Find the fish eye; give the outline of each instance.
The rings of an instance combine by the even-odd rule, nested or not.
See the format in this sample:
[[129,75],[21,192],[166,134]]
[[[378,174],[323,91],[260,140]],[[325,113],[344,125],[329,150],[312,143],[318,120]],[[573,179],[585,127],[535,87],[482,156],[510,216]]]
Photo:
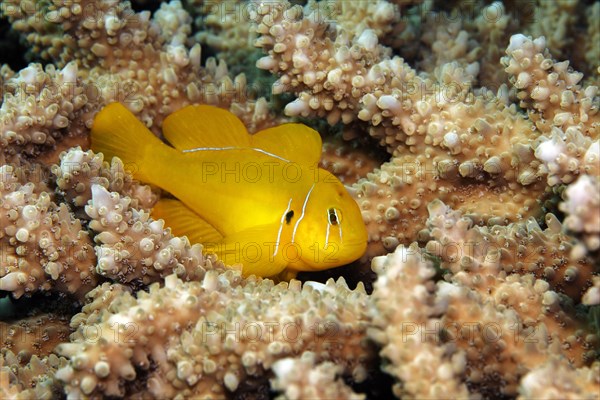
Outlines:
[[336,208],[330,207],[327,212],[328,214],[328,220],[331,225],[338,225],[341,220],[341,214]]
[[292,210],[291,210],[285,214],[285,219],[287,224],[289,224],[294,215],[294,211]]

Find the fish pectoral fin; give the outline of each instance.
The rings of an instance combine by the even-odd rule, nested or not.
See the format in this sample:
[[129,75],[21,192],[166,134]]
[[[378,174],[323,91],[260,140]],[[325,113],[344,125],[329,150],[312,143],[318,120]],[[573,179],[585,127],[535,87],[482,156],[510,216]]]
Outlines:
[[244,124],[232,113],[224,109],[208,105],[190,105],[170,114],[164,121],[162,128],[164,137],[177,149],[181,151],[202,148],[248,147],[250,143],[250,137]]
[[278,274],[285,268],[287,263],[282,254],[281,247],[277,245],[277,235],[279,227],[279,223],[273,224],[257,226],[227,235],[222,241],[209,246],[205,246],[205,252],[210,253],[214,253],[227,265],[242,264],[242,272],[243,276],[255,275],[263,277],[270,277]]
[[151,212],[151,216],[155,219],[164,219],[166,227],[170,227],[173,234],[177,236],[187,236],[191,243],[216,243],[222,240],[223,236],[219,231],[179,200],[165,198],[158,201]]
[[304,165],[313,165],[318,163],[321,157],[322,151],[322,141],[318,132],[311,128],[302,124],[296,123],[288,123],[279,126],[262,130],[251,136],[251,146],[257,148],[261,149],[291,161]]

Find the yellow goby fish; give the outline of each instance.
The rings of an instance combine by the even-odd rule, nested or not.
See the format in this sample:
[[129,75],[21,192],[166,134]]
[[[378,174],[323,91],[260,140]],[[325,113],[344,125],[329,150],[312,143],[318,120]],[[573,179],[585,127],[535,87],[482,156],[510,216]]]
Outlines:
[[134,178],[153,184],[171,193],[176,199],[161,199],[151,212],[154,218],[162,218],[175,235],[186,235],[192,243],[203,243],[206,253],[213,252],[228,265],[242,264],[242,275],[275,276],[284,271],[292,275],[297,271],[313,271],[331,268],[349,263],[360,257],[366,251],[367,235],[359,208],[339,180],[327,171],[318,167],[322,143],[318,133],[305,125],[294,123],[285,124],[250,135],[241,121],[230,112],[213,106],[201,105],[188,106],[168,116],[163,123],[163,135],[173,147],[164,143],[150,132],[135,116],[120,103],[112,103],[100,111],[95,118],[91,133],[92,149],[109,157],[118,156],[127,165],[133,165]]

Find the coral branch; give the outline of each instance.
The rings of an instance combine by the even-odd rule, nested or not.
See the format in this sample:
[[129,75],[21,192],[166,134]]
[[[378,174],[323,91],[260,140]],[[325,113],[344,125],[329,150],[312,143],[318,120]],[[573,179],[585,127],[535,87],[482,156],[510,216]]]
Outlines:
[[[594,360],[598,337],[586,329],[586,324],[571,318],[572,312],[568,306],[561,304],[559,295],[550,289],[546,282],[535,279],[532,275],[520,276],[515,274],[459,272],[436,284],[432,279],[435,271],[424,253],[415,244],[407,248],[401,246],[392,254],[374,259],[373,267],[379,276],[374,289],[374,325],[378,328],[370,332],[370,336],[383,347],[381,355],[391,363],[383,368],[401,382],[394,388],[396,396],[450,398],[467,397],[473,394],[492,396],[499,394],[515,395],[520,381],[526,373],[555,357],[565,357],[573,367],[582,367]],[[446,262],[442,262],[441,268],[449,268]]]
[[278,400],[296,400],[313,398],[317,399],[351,400],[363,400],[365,396],[354,393],[343,381],[339,379],[339,375],[343,372],[342,368],[330,362],[326,362],[316,365],[317,355],[311,352],[305,352],[298,358],[285,358],[277,361],[271,366],[276,377],[271,384],[271,388],[284,393],[276,398]]
[[18,357],[14,355],[11,351],[3,351],[0,355],[0,397],[21,400],[27,400],[32,398],[44,400],[48,400],[60,397],[63,393],[61,383],[56,379],[54,375],[57,370],[66,366],[67,362],[65,358],[53,355],[43,358],[34,355],[25,365],[20,365]]
[[[76,318],[85,321],[74,335],[70,344],[59,345],[58,352],[70,359],[69,365],[56,373],[65,382],[68,396],[99,395],[125,395],[125,382],[136,379],[139,370],[148,370],[147,394],[157,397],[172,397],[176,394],[206,398],[217,398],[237,389],[246,376],[261,376],[279,359],[299,355],[308,350],[315,353],[319,362],[330,360],[343,367],[343,373],[358,382],[364,381],[370,356],[369,347],[365,341],[367,300],[364,289],[349,290],[343,281],[309,285],[301,289],[298,281],[274,286],[270,280],[242,280],[234,270],[221,274],[212,269],[198,282],[183,282],[174,275],[166,277],[163,288],[157,284],[151,285],[148,292],[137,292],[137,299],[127,294],[119,295],[104,309],[86,319],[87,305],[83,310],[84,315]],[[91,299],[98,299],[111,291],[111,286],[105,285],[90,294]],[[90,341],[86,334],[92,328],[99,334],[98,340]]]
[[[373,314],[373,324],[376,328],[368,332],[370,336],[382,346],[381,356],[390,361],[383,369],[401,381],[394,386],[394,394],[399,398],[447,398],[468,399],[468,390],[462,381],[465,371],[465,355],[458,353],[454,354],[439,344],[438,327],[441,322],[439,318],[447,309],[447,301],[442,298],[436,299],[433,278],[435,271],[431,262],[424,259],[424,255],[415,244],[407,248],[399,246],[394,253],[373,259],[373,268],[379,277],[375,284],[373,296],[374,307]],[[421,335],[421,329],[432,333],[427,335]]]
[[96,277],[92,270],[95,260],[92,244],[87,232],[82,229],[81,222],[72,215],[65,204],[56,205],[53,200],[53,193],[42,180],[44,171],[39,165],[31,168],[3,165],[0,169],[0,205],[3,211],[0,215],[0,241],[1,249],[0,290],[10,291],[15,297],[41,290],[51,290],[65,293],[74,294],[80,298],[96,284]]
[[207,271],[214,268],[222,269],[224,265],[213,258],[202,255],[202,248],[200,244],[191,245],[186,237],[174,237],[168,229],[164,229],[164,220],[152,220],[147,212],[130,208],[131,199],[109,191],[99,184],[93,184],[91,188],[91,200],[84,210],[91,219],[89,227],[98,233],[95,238],[98,262],[96,270],[99,274],[120,282],[129,282],[140,281],[146,285],[163,279],[174,272],[181,278],[196,280],[201,279]]
[[[596,271],[595,261],[586,255],[577,241],[563,232],[560,223],[552,213],[546,216],[547,228],[543,231],[534,219],[505,226],[473,227],[470,219],[462,216],[460,212],[453,211],[438,200],[429,204],[430,217],[428,221],[428,229],[432,240],[427,245],[427,249],[442,260],[444,268],[448,269],[454,274],[461,272],[477,275],[483,284],[486,275],[495,275],[502,273],[534,274],[537,278],[541,278],[548,282],[553,290],[566,294],[579,302],[583,293],[592,283],[592,276]],[[489,288],[482,285],[480,290],[489,292]]]
[[90,150],[84,152],[78,147],[60,154],[60,165],[53,165],[51,169],[57,180],[57,185],[61,195],[76,207],[84,207],[91,198],[92,193],[91,186],[97,184],[110,191],[121,193],[131,198],[131,207],[149,211],[157,200],[156,194],[152,192],[149,186],[143,185],[133,180],[132,173],[126,169],[121,160],[117,158],[112,159],[110,165],[104,159],[102,153],[96,154]]

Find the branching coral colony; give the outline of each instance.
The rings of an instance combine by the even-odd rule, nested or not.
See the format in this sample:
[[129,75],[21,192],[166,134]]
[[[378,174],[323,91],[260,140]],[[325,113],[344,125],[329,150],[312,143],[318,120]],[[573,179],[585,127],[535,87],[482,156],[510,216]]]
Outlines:
[[[295,2],[190,1],[161,3],[157,10],[135,12],[129,1],[1,1],[0,16],[27,48],[32,63],[19,71],[1,65],[2,101],[0,109],[0,289],[3,293],[0,328],[0,392],[6,398],[192,397],[371,398],[393,394],[402,398],[598,398],[600,391],[598,309],[600,302],[600,123],[598,85],[600,81],[600,2],[548,1],[478,3],[394,0]],[[345,182],[361,208],[369,234],[368,254],[336,280],[279,283],[253,277],[243,280],[238,272],[151,218],[149,212],[163,193],[133,180],[128,165],[88,150],[88,132],[96,112],[112,101],[121,101],[158,135],[165,116],[190,103],[207,103],[230,109],[253,131],[299,116],[305,123],[328,123],[338,135],[324,137],[323,165]],[[274,98],[254,98],[272,74]],[[358,284],[351,290],[343,277]],[[384,163],[377,148],[389,154]],[[135,9],[151,6],[140,0]],[[216,58],[201,58],[212,50]]]

